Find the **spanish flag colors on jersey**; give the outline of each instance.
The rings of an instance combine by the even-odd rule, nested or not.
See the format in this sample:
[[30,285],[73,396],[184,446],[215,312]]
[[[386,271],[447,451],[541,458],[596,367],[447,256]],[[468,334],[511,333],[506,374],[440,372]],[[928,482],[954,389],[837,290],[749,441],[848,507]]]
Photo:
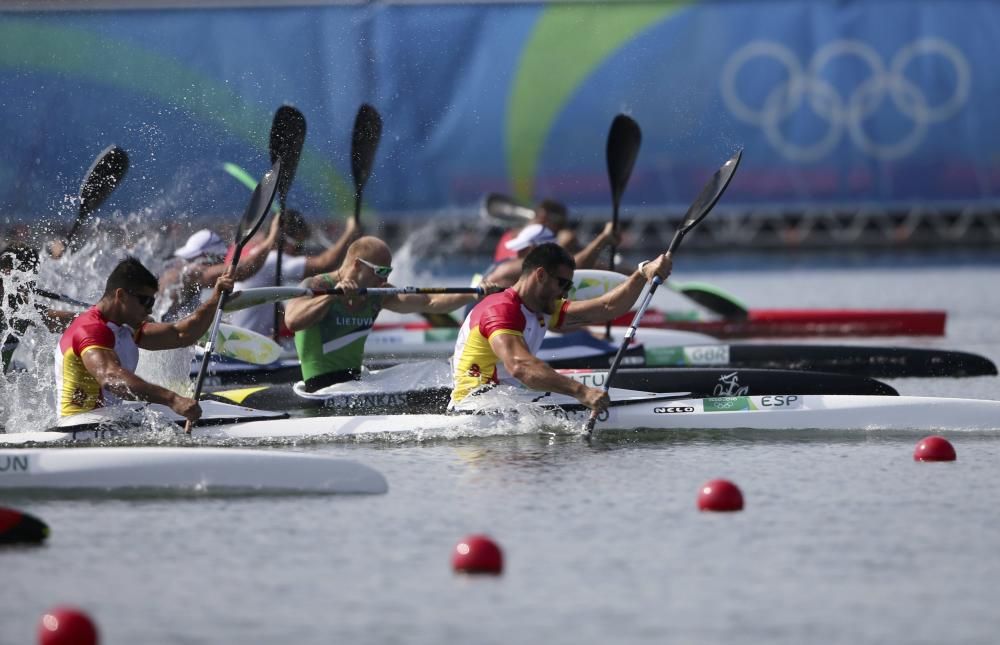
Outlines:
[[137,366],[139,353],[137,343],[142,333],[142,326],[137,332],[125,325],[120,325],[106,320],[95,306],[76,317],[63,334],[55,351],[55,367],[59,416],[67,416],[89,411],[99,407],[118,402],[118,397],[102,389],[95,378],[87,371],[82,358],[86,352],[96,350],[110,350],[116,353],[121,364],[125,369],[134,372]]
[[484,385],[517,382],[506,370],[490,346],[489,339],[494,334],[511,334],[523,337],[528,348],[533,355],[538,353],[547,329],[558,330],[563,323],[569,302],[561,298],[556,304],[556,314],[545,315],[529,310],[514,289],[510,288],[502,292],[487,296],[471,310],[460,329],[452,359],[454,382],[451,401],[456,404],[471,392]]

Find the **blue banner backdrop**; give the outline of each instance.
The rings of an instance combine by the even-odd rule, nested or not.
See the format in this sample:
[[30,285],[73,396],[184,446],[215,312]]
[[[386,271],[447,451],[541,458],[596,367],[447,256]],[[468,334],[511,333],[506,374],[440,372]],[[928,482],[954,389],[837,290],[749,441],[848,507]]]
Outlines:
[[122,209],[149,208],[168,216],[238,214],[248,193],[220,169],[229,160],[258,175],[268,166],[267,137],[273,111],[285,101],[299,107],[309,120],[306,148],[289,202],[313,216],[349,212],[349,131],[359,104],[368,101],[381,111],[386,126],[366,201],[382,218],[471,205],[486,191],[510,192],[529,200],[553,195],[580,209],[608,207],[604,149],[608,126],[617,112],[628,112],[643,126],[644,144],[624,203],[647,207],[686,203],[713,169],[739,146],[745,147],[744,166],[726,198],[730,203],[866,203],[994,200],[1000,185],[1000,124],[991,116],[1000,88],[992,54],[1000,27],[1000,5],[992,0],[827,2],[777,0],[770,2],[712,2],[426,5],[379,4],[238,9],[131,10],[0,14],[0,214],[22,220],[66,216],[84,171],[98,151],[114,142],[132,155],[131,174],[113,200]]

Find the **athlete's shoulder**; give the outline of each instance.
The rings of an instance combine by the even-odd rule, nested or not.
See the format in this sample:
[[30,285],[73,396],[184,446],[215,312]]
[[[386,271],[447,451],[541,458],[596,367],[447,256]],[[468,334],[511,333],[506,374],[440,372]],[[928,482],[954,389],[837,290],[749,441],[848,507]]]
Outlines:
[[489,295],[473,309],[470,320],[470,327],[478,327],[481,334],[487,338],[496,331],[500,330],[522,332],[526,325],[526,319],[523,311],[521,298],[514,289],[510,288],[498,293]]
[[62,351],[66,351],[71,346],[78,355],[86,348],[95,346],[113,348],[115,344],[115,335],[104,318],[95,306],[84,312],[74,320],[61,337],[60,344]]

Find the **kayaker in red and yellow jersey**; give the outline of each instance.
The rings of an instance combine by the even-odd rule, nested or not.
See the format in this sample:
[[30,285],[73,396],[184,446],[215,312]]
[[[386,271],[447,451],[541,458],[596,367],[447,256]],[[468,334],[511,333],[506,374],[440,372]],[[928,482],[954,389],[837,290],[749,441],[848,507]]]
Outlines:
[[589,387],[560,374],[536,357],[547,329],[564,332],[608,321],[626,313],[640,296],[647,281],[656,275],[665,280],[672,267],[671,259],[664,255],[643,263],[625,282],[598,298],[572,302],[564,298],[573,284],[574,258],[558,244],[548,243],[535,247],[523,260],[520,277],[514,285],[500,293],[486,297],[471,310],[460,330],[452,360],[454,383],[450,407],[454,407],[480,388],[502,383],[520,383],[532,389],[570,395],[592,410],[602,411],[608,407],[609,397],[602,389]]
[[117,265],[107,280],[103,296],[98,303],[78,316],[63,333],[55,354],[58,411],[60,416],[68,416],[115,404],[124,399],[147,401],[166,405],[179,415],[193,421],[201,417],[201,408],[195,400],[144,380],[135,374],[140,348],[147,350],[168,350],[193,345],[209,328],[221,293],[234,287],[231,272],[227,271],[216,281],[212,297],[197,308],[191,315],[173,323],[157,323],[149,320],[158,288],[157,278],[136,258],[128,257]]

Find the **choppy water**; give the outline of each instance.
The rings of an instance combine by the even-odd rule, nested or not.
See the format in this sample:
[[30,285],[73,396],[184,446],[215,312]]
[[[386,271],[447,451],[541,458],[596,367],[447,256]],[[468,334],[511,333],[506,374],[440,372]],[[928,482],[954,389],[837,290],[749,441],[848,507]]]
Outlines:
[[[81,499],[22,497],[0,499],[45,518],[54,531],[45,547],[0,551],[0,644],[31,642],[39,615],[54,604],[75,603],[95,616],[108,643],[573,643],[994,643],[1000,622],[995,606],[1000,564],[997,554],[1000,435],[959,433],[952,437],[960,458],[953,464],[917,464],[911,456],[919,434],[785,433],[746,435],[723,433],[663,434],[654,439],[618,439],[591,446],[573,437],[515,436],[397,444],[323,444],[290,448],[348,456],[382,470],[391,485],[389,494],[376,497],[324,497]],[[949,337],[905,342],[973,351],[1000,361],[998,265],[825,268],[778,267],[732,271],[678,261],[677,279],[714,281],[757,306],[862,306],[948,309]],[[506,572],[499,578],[466,578],[450,573],[452,545],[473,531],[492,534],[506,551]],[[1000,399],[997,378],[892,381],[904,393]],[[720,476],[740,484],[748,504],[741,514],[699,514],[694,505],[700,484]]]

